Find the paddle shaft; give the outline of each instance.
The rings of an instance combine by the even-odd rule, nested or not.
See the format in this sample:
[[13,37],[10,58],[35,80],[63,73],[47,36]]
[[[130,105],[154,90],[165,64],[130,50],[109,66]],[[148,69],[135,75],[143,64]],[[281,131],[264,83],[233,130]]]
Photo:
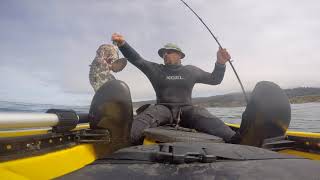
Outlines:
[[[59,118],[56,114],[44,113],[24,113],[20,112],[16,113],[0,112],[0,131],[1,129],[22,128],[30,128],[47,127],[51,127],[56,126],[59,122]],[[88,114],[78,114],[79,123],[84,123],[88,122]]]
[[[220,48],[223,48],[221,44],[213,33],[210,29],[201,18],[185,1],[181,0],[180,1],[188,7],[193,13],[201,22],[206,28],[214,39]],[[247,104],[248,102],[248,98],[246,94],[245,90],[239,76],[234,67],[231,61],[232,60],[228,60],[229,64],[231,65],[232,69],[235,74],[240,85],[246,101]]]

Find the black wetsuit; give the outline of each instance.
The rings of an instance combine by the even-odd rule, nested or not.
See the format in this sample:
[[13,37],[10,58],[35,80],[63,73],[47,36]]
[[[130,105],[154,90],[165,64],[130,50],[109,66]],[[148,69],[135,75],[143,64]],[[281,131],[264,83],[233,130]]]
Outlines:
[[157,99],[157,104],[148,108],[137,116],[134,121],[131,132],[133,142],[141,141],[142,136],[142,132],[145,128],[157,126],[171,122],[175,118],[177,111],[181,110],[181,118],[182,120],[180,124],[185,127],[194,128],[200,131],[219,136],[228,141],[234,133],[231,129],[224,124],[221,120],[209,113],[206,109],[192,106],[192,102],[191,97],[193,88],[196,83],[200,83],[214,85],[220,84],[223,79],[225,70],[225,65],[216,64],[213,72],[211,74],[191,65],[164,65],[144,60],[127,42],[119,48],[122,53],[129,61],[143,72],[149,79],[156,93]]

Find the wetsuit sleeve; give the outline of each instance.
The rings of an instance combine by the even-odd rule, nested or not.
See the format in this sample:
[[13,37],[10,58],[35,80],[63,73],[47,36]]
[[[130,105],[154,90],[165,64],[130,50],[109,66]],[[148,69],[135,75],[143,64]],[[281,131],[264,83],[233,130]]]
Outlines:
[[216,63],[213,72],[211,73],[206,72],[199,68],[195,67],[195,72],[193,72],[195,76],[195,81],[196,83],[200,83],[212,85],[216,85],[221,83],[224,77],[225,69],[226,69],[225,65],[219,64]]
[[156,64],[142,58],[127,42],[124,42],[126,43],[119,47],[119,49],[124,56],[125,57],[127,58],[129,62],[130,62],[135,66],[145,73],[147,73],[150,68],[152,68],[153,64]]

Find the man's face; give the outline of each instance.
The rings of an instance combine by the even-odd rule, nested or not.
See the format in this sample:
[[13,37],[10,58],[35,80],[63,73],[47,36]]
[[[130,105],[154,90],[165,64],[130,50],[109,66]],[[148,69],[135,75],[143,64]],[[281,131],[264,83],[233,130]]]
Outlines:
[[166,50],[163,55],[164,63],[165,64],[181,64],[181,57],[180,53],[177,52],[173,50]]

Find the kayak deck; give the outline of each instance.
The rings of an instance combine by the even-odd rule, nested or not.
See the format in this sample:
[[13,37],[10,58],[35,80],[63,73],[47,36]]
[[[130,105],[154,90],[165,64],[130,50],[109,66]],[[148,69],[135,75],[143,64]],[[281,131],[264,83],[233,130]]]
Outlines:
[[[35,154],[31,156],[7,161],[0,162],[0,178],[5,179],[4,177],[23,179],[23,178],[30,179],[49,179],[58,177],[65,175],[81,168],[95,161],[99,157],[100,157],[108,151],[108,144],[102,145],[94,145],[91,143],[86,144],[75,144],[73,146],[62,149],[40,154]],[[297,138],[294,140],[301,140],[305,146],[301,146],[305,149],[287,149],[279,151],[280,153],[296,155],[302,157],[314,160],[320,160],[320,156],[319,151],[310,151],[309,146],[318,147],[320,140],[320,133],[297,132],[293,131],[287,131],[287,137],[292,139]],[[9,131],[4,131],[0,132],[0,138],[5,138],[28,137],[53,133],[48,129],[33,129],[31,130]],[[82,124],[77,126],[77,128],[73,131],[77,131],[89,128],[88,124]],[[229,124],[228,125],[233,128],[239,128],[239,125]],[[150,140],[149,144],[156,143]],[[144,144],[148,143],[148,139],[146,139]],[[119,165],[120,169],[125,167]],[[40,174],[38,169],[42,169]],[[95,167],[91,165],[87,167]],[[101,165],[102,169],[105,165]],[[227,163],[220,163],[225,165]],[[163,166],[159,164],[156,166]],[[292,162],[295,160],[289,160]],[[167,169],[167,166],[163,167]],[[229,163],[234,165],[234,163]],[[197,166],[192,167],[191,169]]]
[[320,164],[316,161],[312,161],[294,156],[284,155],[271,151],[255,147],[221,143],[187,143],[181,142],[179,143],[171,143],[157,144],[146,146],[135,146],[122,149],[83,168],[62,177],[60,179],[78,179],[82,178],[89,179],[105,179],[106,177],[112,179],[211,179],[214,177],[218,179],[307,179],[319,177]]

